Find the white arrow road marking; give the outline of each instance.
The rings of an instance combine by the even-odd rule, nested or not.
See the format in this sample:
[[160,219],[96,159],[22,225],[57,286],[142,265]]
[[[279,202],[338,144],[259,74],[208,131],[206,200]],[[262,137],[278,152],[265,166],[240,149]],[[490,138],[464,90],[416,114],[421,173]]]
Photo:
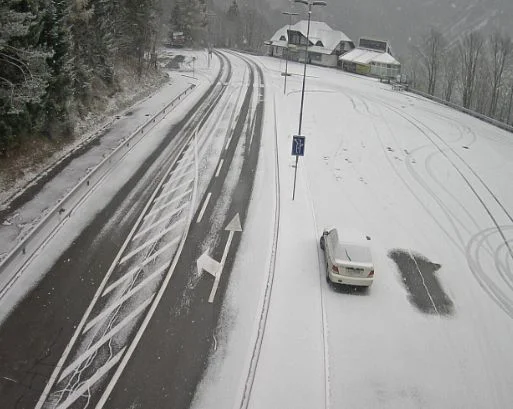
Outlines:
[[235,232],[242,232],[239,214],[237,213],[236,215],[227,226],[224,230],[229,231],[229,236],[225,246],[221,262],[218,262],[210,257],[206,251],[197,261],[198,271],[204,270],[211,274],[215,279],[208,301],[210,303],[212,303],[215,297],[219,284],[222,272]]
[[197,265],[198,271],[200,271],[204,270],[213,276],[214,278],[217,277],[218,273],[220,269],[221,265],[220,263],[213,259],[205,252],[200,257],[197,261]]

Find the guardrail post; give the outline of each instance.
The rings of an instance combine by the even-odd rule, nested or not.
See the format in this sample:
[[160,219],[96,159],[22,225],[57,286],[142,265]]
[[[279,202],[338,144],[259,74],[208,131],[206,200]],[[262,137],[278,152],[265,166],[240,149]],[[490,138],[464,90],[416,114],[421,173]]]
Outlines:
[[[84,179],[87,186],[90,186],[90,178],[92,177],[96,179],[95,174],[100,170],[105,163],[112,164],[113,155],[117,152],[121,152],[123,144],[120,144],[113,152],[107,153],[103,152],[102,155],[103,160],[88,173],[88,178],[83,178],[64,198],[57,200],[55,207],[11,250],[4,259],[0,261],[0,268],[2,270],[15,261],[16,257],[20,257],[20,252],[24,256],[32,257],[33,253],[32,245],[32,241],[37,233],[41,231],[43,227],[53,224],[52,233],[59,229],[64,220],[60,217],[66,210],[63,206],[70,205],[71,209],[66,218],[70,218],[73,208],[79,201],[72,202],[72,199],[77,192],[80,192],[83,187]],[[125,147],[130,147],[130,140],[140,134],[143,134],[146,126],[152,122],[155,123],[157,116],[162,114],[162,112],[166,113],[168,108],[173,106],[177,100],[180,100],[182,95],[185,95],[189,90],[194,89],[195,85],[193,84],[165,107],[160,113],[155,115],[144,124],[141,129],[135,131],[129,137]],[[0,289],[0,295],[4,294],[9,289],[6,287]],[[18,268],[17,273],[27,261],[24,258],[22,266]],[[9,280],[17,280],[14,274]],[[92,135],[98,135],[102,132],[97,132]],[[88,141],[94,139],[92,136]],[[35,243],[39,246],[42,244]]]

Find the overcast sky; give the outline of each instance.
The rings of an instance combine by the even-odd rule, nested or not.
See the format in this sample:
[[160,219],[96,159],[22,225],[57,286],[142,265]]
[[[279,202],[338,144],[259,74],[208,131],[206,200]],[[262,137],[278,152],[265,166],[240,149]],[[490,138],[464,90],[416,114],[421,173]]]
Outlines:
[[[482,28],[488,32],[494,27],[500,27],[512,33],[513,9],[513,0],[455,0],[451,2],[444,0],[360,0],[356,2],[344,0],[328,0],[328,6],[315,8],[311,18],[327,22],[335,29],[343,31],[356,42],[360,36],[371,36],[389,40],[397,54],[405,53],[410,39],[418,38],[432,26],[436,27],[441,31],[451,40],[467,30],[475,28]],[[276,25],[285,24],[285,17],[280,17],[281,10],[287,10],[290,4],[289,0],[241,0],[255,5],[260,2],[266,2],[273,11],[274,16],[269,16]],[[299,12],[306,10],[305,6],[298,4],[293,4],[294,11]]]

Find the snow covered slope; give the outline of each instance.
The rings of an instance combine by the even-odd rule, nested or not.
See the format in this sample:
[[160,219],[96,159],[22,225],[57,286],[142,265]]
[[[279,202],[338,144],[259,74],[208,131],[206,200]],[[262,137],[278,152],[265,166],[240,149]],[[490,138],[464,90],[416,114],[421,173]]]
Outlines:
[[[302,66],[293,64],[288,67],[295,74],[288,81],[288,93],[284,96],[280,60],[255,57],[266,73],[266,125],[257,179],[257,192],[229,288],[220,341],[195,402],[197,408],[249,407],[254,408],[506,408],[513,402],[513,256],[513,189],[513,136],[473,118],[409,94],[392,91],[389,85],[326,68],[308,67],[303,128],[306,139],[306,156],[299,161],[296,200],[291,201],[293,176],[291,138],[298,128]],[[376,274],[374,285],[367,292],[328,286],[324,277],[324,260],[317,242],[324,226],[352,227],[370,235]],[[276,261],[273,266],[273,225],[268,218],[279,204]],[[278,166],[274,169],[280,180],[280,195],[273,200],[273,156],[278,153]],[[262,299],[268,283],[272,283],[268,315],[261,315]],[[265,323],[263,341],[257,349],[254,342],[263,317]],[[241,396],[250,396],[241,407]],[[254,377],[247,374],[254,367]]]

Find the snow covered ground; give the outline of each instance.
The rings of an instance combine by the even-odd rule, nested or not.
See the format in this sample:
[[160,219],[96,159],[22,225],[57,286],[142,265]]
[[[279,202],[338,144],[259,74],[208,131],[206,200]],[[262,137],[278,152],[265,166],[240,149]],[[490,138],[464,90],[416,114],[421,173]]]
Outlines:
[[[510,187],[513,176],[513,136],[469,116],[406,93],[394,92],[388,85],[335,70],[308,66],[303,128],[306,139],[306,156],[299,161],[296,199],[291,201],[293,176],[291,138],[298,128],[302,66],[293,63],[289,67],[294,76],[288,79],[288,94],[284,96],[281,60],[255,57],[266,73],[266,121],[254,197],[228,291],[221,328],[221,341],[194,402],[194,408],[240,408],[241,397],[251,389],[248,408],[413,408],[504,408],[513,405],[513,257],[513,191]],[[374,285],[366,293],[342,290],[326,284],[323,257],[317,243],[324,226],[357,228],[370,236],[376,272]],[[414,305],[390,252],[399,249],[416,260],[423,257],[439,269],[435,273],[452,307],[440,311],[427,291],[433,305],[427,312]],[[254,378],[249,374],[268,276],[273,279],[269,311]],[[277,203],[280,209],[276,263],[273,269],[272,240],[275,223],[273,212]],[[275,141],[278,149],[280,195],[274,198],[275,164]],[[424,282],[423,272],[419,270],[419,278]]]
[[[207,55],[204,51],[184,50],[163,50],[170,54],[182,54],[188,57],[180,70],[169,71],[170,81],[157,92],[126,110],[123,116],[111,118],[114,124],[98,141],[91,149],[72,161],[36,194],[34,198],[19,208],[0,225],[0,261],[64,198],[92,169],[121,144],[136,130],[191,85],[195,84],[196,88],[178,103],[160,123],[137,144],[133,146],[123,161],[115,165],[108,184],[104,184],[92,198],[74,216],[56,239],[45,250],[43,259],[30,268],[9,295],[3,298],[0,307],[0,324],[19,300],[43,275],[61,253],[92,219],[96,213],[100,211],[157,147],[172,126],[181,120],[204,94],[219,71],[219,59],[213,59],[210,67],[208,66]],[[191,57],[196,57],[194,71],[191,62]],[[0,282],[5,283],[4,277],[0,276]]]
[[[283,95],[282,61],[276,59],[252,57],[263,67],[266,79],[266,112],[260,159],[252,201],[227,294],[216,352],[195,399],[194,408],[237,408],[250,390],[249,408],[484,408],[506,408],[513,404],[513,260],[510,254],[513,238],[513,192],[510,186],[513,175],[513,136],[470,117],[409,94],[394,92],[386,84],[334,70],[309,66],[302,133],[307,137],[305,158],[299,162],[296,198],[292,202],[293,162],[290,139],[298,127],[302,66],[291,63],[287,95]],[[7,250],[97,162],[129,133],[179,91],[177,84],[197,83],[197,91],[151,133],[144,147],[128,156],[114,183],[103,187],[96,197],[106,201],[162,138],[168,128],[188,110],[217,73],[216,66],[208,70],[205,52],[197,54],[196,79],[189,72],[175,73],[176,81],[132,110],[132,114],[118,121],[128,121],[61,174],[0,231],[1,253]],[[369,291],[355,293],[329,286],[324,279],[324,262],[317,242],[324,226],[353,227],[370,235],[376,273],[375,283]],[[447,313],[434,307],[426,313],[414,305],[390,252],[399,249],[412,256],[420,255],[440,267],[435,274],[452,304]],[[67,226],[71,239],[102,205],[100,201]],[[255,345],[262,322],[266,323],[262,342]],[[44,250],[58,255],[62,242]],[[268,315],[260,313],[270,295]],[[275,182],[279,181],[279,196],[275,196]]]

